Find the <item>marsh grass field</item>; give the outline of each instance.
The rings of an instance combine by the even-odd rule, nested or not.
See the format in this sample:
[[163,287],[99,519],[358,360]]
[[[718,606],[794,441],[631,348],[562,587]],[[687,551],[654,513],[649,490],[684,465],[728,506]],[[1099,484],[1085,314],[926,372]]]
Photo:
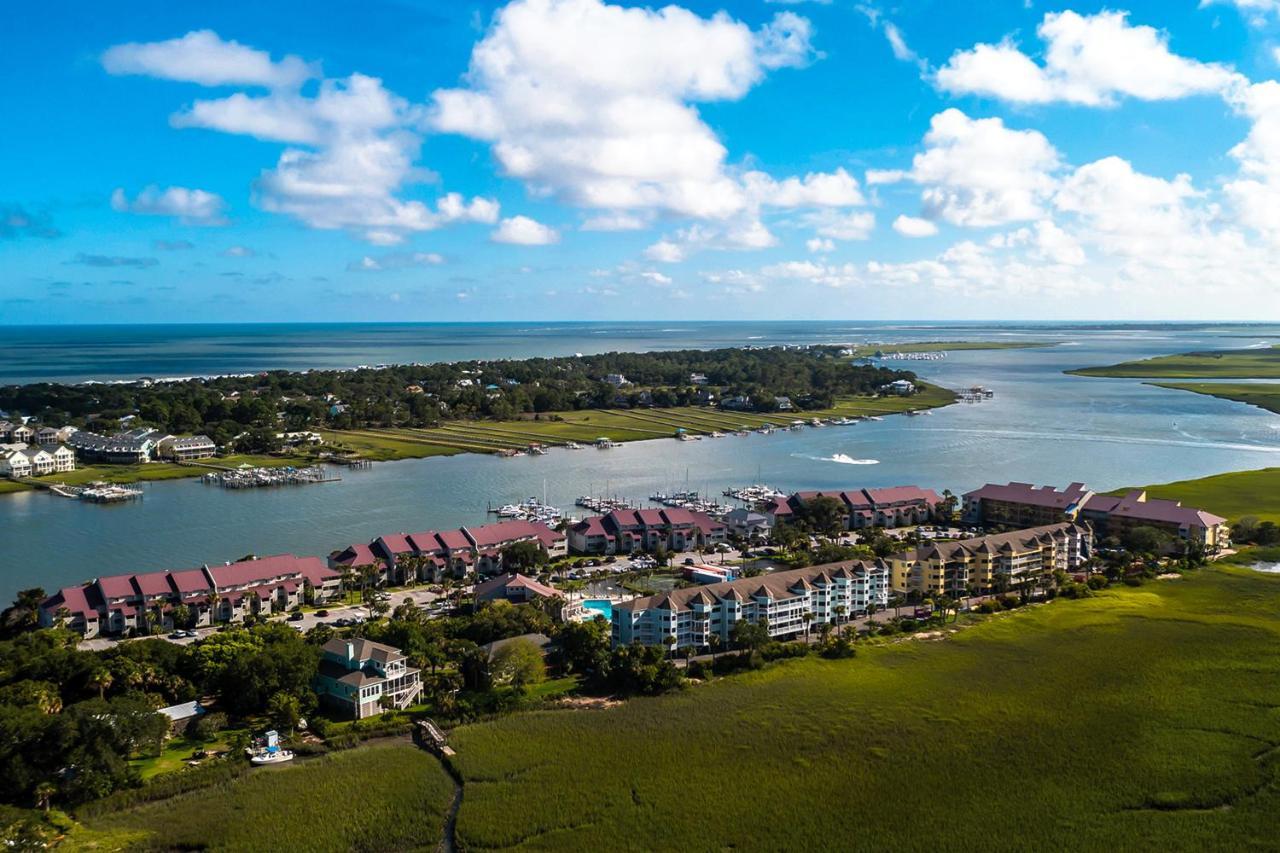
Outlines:
[[538,711],[459,729],[452,736],[466,788],[457,830],[466,849],[1056,849],[1274,849],[1280,821],[1280,579],[1243,569],[1213,568],[1186,577],[1001,615],[936,642],[917,640],[861,649],[853,661],[805,659],[655,699],[637,699],[606,711]]
[[1126,378],[1217,379],[1280,378],[1280,348],[1274,347],[1231,350],[1218,350],[1182,353],[1104,366],[1087,367],[1066,371],[1073,375]]
[[589,410],[552,413],[536,420],[531,418],[503,421],[453,421],[431,429],[389,428],[321,431],[328,445],[354,451],[372,460],[414,458],[472,452],[490,453],[523,448],[533,443],[554,445],[572,441],[588,445],[603,436],[621,442],[673,437],[679,429],[694,435],[789,424],[794,419],[888,415],[915,409],[935,408],[953,403],[957,396],[947,388],[921,383],[922,391],[910,397],[843,397],[831,409],[797,412],[749,413],[697,407]]
[[[1202,508],[1224,517],[1233,522],[1247,515],[1280,523],[1280,468],[1266,468],[1249,471],[1233,472],[1196,479],[1141,487],[1153,498],[1180,500],[1186,505]],[[1113,494],[1122,494],[1131,489],[1120,489]]]
[[255,770],[236,780],[90,820],[68,840],[70,849],[108,850],[380,851],[434,849],[440,838],[446,812],[453,794],[453,783],[435,758],[407,744],[373,746],[333,754],[284,767]]
[[1185,391],[1248,404],[1276,413],[1280,413],[1280,384],[1264,383],[1172,383],[1149,383],[1159,387]]

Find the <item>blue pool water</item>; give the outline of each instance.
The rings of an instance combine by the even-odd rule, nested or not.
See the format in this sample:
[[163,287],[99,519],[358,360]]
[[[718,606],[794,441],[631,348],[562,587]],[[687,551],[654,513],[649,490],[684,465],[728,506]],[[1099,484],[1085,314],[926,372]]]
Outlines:
[[583,604],[584,609],[598,612],[601,615],[607,620],[611,621],[612,607],[611,602],[607,600],[585,600]]

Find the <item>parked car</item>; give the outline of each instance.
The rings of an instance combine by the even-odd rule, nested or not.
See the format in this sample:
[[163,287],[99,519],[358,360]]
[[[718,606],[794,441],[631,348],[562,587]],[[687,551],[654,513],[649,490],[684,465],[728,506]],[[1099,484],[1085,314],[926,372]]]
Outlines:
[[685,558],[683,561],[683,565],[688,566],[692,566],[696,563],[693,558]]
[[303,619],[303,613],[299,611],[289,613],[288,620],[291,621],[299,621]]
[[180,630],[176,630],[169,634],[168,638],[172,640],[181,639],[185,638],[185,632]]
[[322,618],[330,616],[328,609],[321,609],[316,612],[316,616]]

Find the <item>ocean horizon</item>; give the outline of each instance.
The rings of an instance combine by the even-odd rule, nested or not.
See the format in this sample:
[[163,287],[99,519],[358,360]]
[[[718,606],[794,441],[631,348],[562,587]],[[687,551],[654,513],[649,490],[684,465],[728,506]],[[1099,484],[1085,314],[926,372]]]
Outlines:
[[128,381],[141,378],[168,379],[242,374],[276,370],[351,369],[364,366],[561,356],[617,351],[646,351],[694,348],[939,340],[976,337],[995,340],[1040,339],[1062,342],[1076,333],[1113,329],[1127,333],[1175,330],[1182,334],[1196,330],[1266,336],[1280,332],[1280,325],[1263,323],[1040,321],[798,320],[598,321],[562,321],[425,322],[171,323],[2,326],[7,358],[0,362],[0,386],[44,382]]

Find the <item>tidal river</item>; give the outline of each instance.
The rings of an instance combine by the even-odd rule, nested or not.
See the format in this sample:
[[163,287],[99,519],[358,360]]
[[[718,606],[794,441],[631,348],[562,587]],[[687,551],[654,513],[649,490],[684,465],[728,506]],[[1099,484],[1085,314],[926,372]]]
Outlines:
[[[992,401],[956,405],[919,417],[896,416],[858,425],[686,442],[665,439],[627,444],[612,450],[555,450],[545,456],[508,459],[474,455],[380,463],[365,471],[342,471],[341,483],[231,492],[190,480],[147,484],[144,500],[120,506],[89,505],[36,492],[0,497],[0,601],[10,601],[15,590],[36,584],[49,589],[102,574],[181,567],[286,551],[318,555],[380,534],[483,523],[487,507],[537,496],[571,511],[575,497],[594,492],[643,499],[654,491],[682,487],[718,494],[724,487],[762,481],[786,490],[915,484],[960,492],[990,481],[1018,480],[1059,485],[1080,480],[1100,490],[1280,464],[1280,417],[1242,404],[1153,387],[1134,380],[1064,376],[1062,369],[1195,349],[1253,346],[1280,340],[1280,327],[1085,327],[1067,326],[938,328],[918,325],[841,335],[830,328],[793,333],[802,340],[929,339],[1030,339],[1055,341],[1053,348],[956,352],[941,360],[900,364],[950,388],[985,385],[996,390]],[[787,328],[756,324],[773,342],[787,337]],[[714,342],[723,345],[760,340],[727,340],[722,328]],[[700,337],[683,345],[704,345]]]

